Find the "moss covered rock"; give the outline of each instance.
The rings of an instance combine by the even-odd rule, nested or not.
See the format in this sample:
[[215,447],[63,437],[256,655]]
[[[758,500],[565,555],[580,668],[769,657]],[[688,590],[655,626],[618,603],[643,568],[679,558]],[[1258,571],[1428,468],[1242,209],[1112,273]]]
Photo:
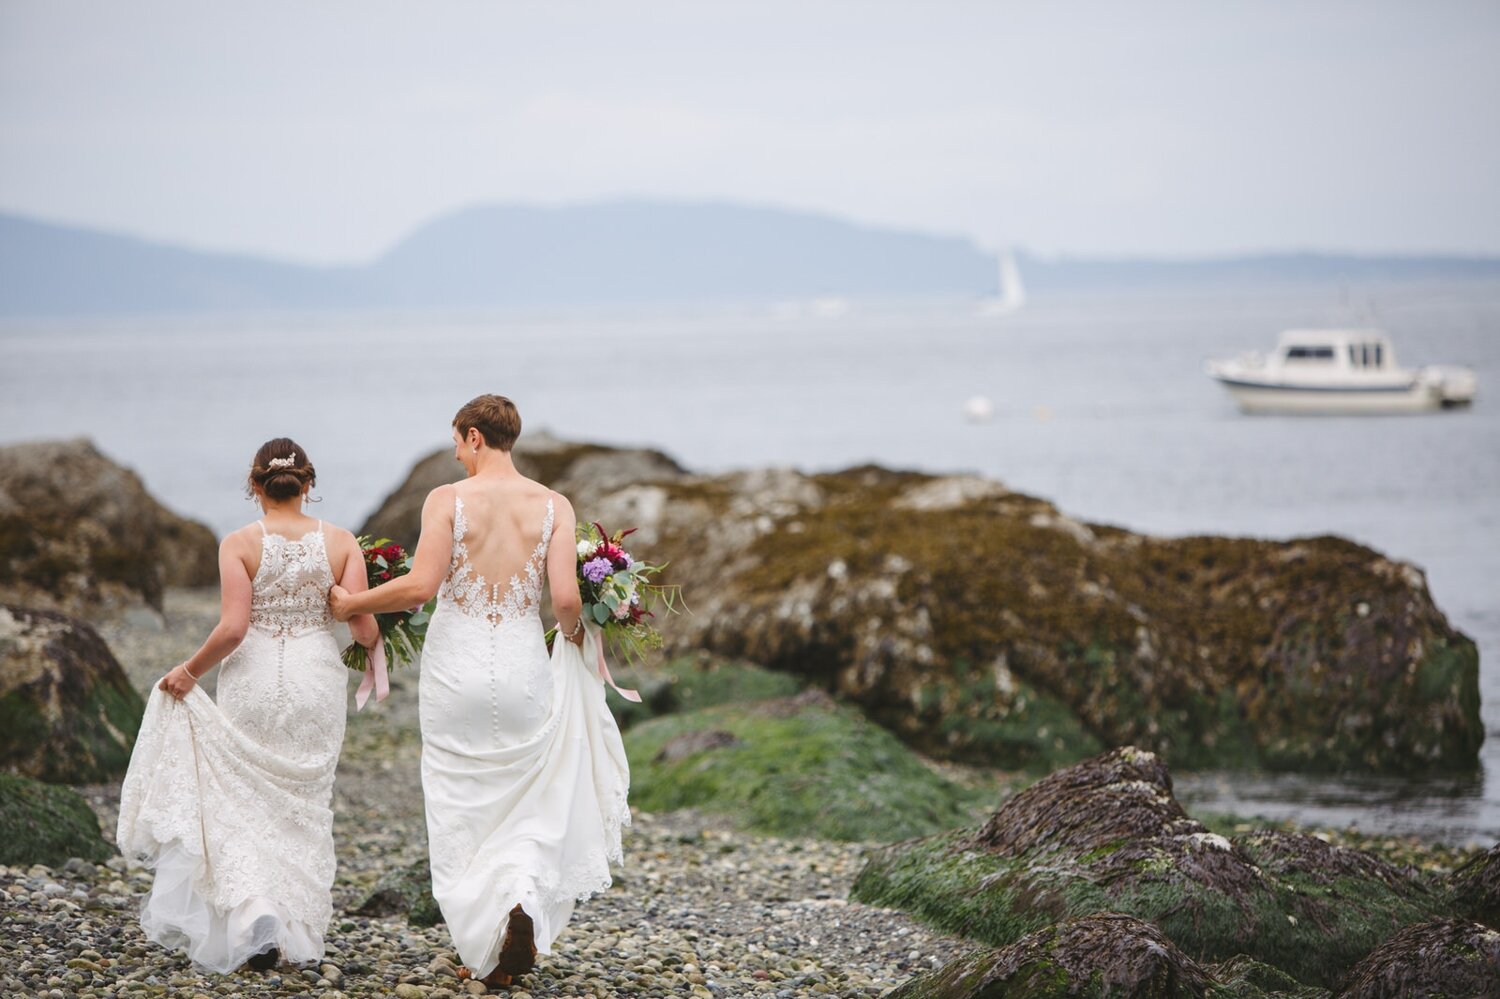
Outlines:
[[83,798],[68,788],[44,783],[14,774],[0,772],[0,865],[23,866],[38,863],[56,867],[75,857],[99,863],[114,855],[115,851],[102,837],[97,816]]
[[159,610],[164,586],[203,586],[217,584],[217,542],[209,527],[173,513],[151,497],[136,474],[103,456],[88,440],[31,442],[0,447],[0,600],[75,613],[144,601]]
[[443,921],[442,916],[431,890],[431,876],[429,863],[426,859],[388,870],[354,910],[355,914],[369,916],[387,916],[405,914],[410,925],[422,927],[432,926]]
[[1500,930],[1500,843],[1483,852],[1454,872],[1449,881],[1449,905],[1452,913]]
[[1471,921],[1456,919],[1435,919],[1405,928],[1388,939],[1356,966],[1338,995],[1342,999],[1390,999],[1396,997],[1500,997],[1500,932]]
[[1200,999],[1208,994],[1211,982],[1206,973],[1151,925],[1129,916],[1105,913],[1076,919],[1033,933],[1002,949],[968,955],[927,976],[908,982],[891,993],[891,999],[1060,999],[1083,996],[1114,997],[1121,999]]
[[55,612],[0,605],[0,767],[50,782],[78,784],[110,780],[124,775],[145,706],[100,636],[86,624]]
[[1184,812],[1172,794],[1170,777],[1158,756],[1126,747],[1052,774],[1008,800],[983,826],[887,847],[873,853],[853,886],[852,898],[899,908],[935,925],[993,945],[1007,945],[1062,920],[1102,912],[1121,912],[1151,922],[1188,956],[1200,961],[1224,960],[1243,953],[1308,983],[1329,985],[1398,928],[1429,917],[1442,903],[1439,894],[1419,873],[1307,835],[1270,831],[1227,839],[1211,832]]
[[633,727],[624,736],[632,773],[631,804],[648,812],[692,808],[729,815],[751,830],[774,834],[845,840],[888,840],[925,834],[971,822],[973,804],[982,793],[937,773],[887,731],[815,689],[794,697],[744,704],[729,704],[656,718]]
[[746,704],[773,698],[791,696],[802,690],[802,683],[792,675],[770,671],[751,664],[720,660],[703,654],[677,657],[658,669],[643,670],[639,679],[628,678],[629,685],[637,686],[644,699],[638,703],[611,696],[608,702],[622,731],[649,718],[676,712],[697,710],[722,704]]
[[[666,578],[682,585],[693,613],[662,620],[670,651],[754,662],[826,688],[929,755],[995,766],[1051,769],[1113,745],[1132,744],[1156,750],[1177,766],[1228,766],[1390,772],[1476,768],[1480,741],[1477,651],[1436,609],[1420,570],[1333,536],[1278,542],[1210,537],[1161,539],[1073,520],[1046,502],[975,477],[940,477],[868,467],[815,476],[774,468],[709,476],[687,474],[663,455],[543,440],[532,453],[523,437],[516,460],[570,495],[581,517],[640,528],[631,543],[637,556],[671,562]],[[402,490],[408,536],[432,474]],[[401,537],[401,526],[381,513],[366,528]]]

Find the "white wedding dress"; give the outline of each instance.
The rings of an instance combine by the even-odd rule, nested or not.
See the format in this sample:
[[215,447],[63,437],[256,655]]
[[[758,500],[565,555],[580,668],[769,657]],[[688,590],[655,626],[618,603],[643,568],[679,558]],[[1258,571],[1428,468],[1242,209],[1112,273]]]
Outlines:
[[154,885],[140,915],[146,937],[169,948],[183,949],[199,968],[226,973],[274,945],[286,962],[302,963],[323,958],[324,932],[332,917],[331,890],[335,869],[330,796],[346,722],[347,668],[342,664],[327,607],[327,592],[333,581],[320,528],[294,540],[263,532],[261,561],[254,579],[250,626],[242,643],[220,666],[216,702],[196,686],[181,702],[153,688],[122,789],[117,841],[121,852],[155,867]]
[[549,659],[539,607],[555,513],[551,498],[539,517],[540,536],[529,558],[503,583],[491,585],[470,562],[467,540],[482,539],[486,524],[469,524],[461,497],[455,500],[451,564],[428,629],[421,662],[420,713],[423,743],[422,770],[434,893],[463,963],[479,978],[494,970],[513,906],[519,903],[532,920],[536,951],[545,955],[569,920],[575,903],[611,886],[609,862],[622,860],[621,828],[628,823],[628,767],[619,731],[604,700],[604,683],[584,665],[584,655],[598,655],[591,636],[585,652],[559,638]]

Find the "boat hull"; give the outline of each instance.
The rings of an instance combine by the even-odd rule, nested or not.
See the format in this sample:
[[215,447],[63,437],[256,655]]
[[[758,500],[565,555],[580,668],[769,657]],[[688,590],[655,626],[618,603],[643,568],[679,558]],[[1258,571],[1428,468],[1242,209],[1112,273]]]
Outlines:
[[1444,407],[1443,394],[1437,386],[1418,381],[1405,386],[1357,388],[1334,388],[1260,384],[1220,377],[1216,379],[1229,391],[1243,412],[1259,414],[1336,415],[1377,415],[1427,412]]

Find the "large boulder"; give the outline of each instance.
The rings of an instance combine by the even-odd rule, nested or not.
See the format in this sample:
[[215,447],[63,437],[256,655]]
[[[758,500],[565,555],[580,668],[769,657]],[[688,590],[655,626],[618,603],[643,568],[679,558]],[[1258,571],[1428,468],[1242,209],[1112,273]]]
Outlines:
[[995,946],[1005,946],[1062,920],[1105,912],[1124,913],[1152,923],[1194,961],[1217,961],[1244,954],[1306,982],[1329,986],[1398,928],[1431,916],[1443,904],[1440,894],[1415,870],[1397,868],[1373,856],[1306,835],[1265,831],[1226,840],[1187,815],[1174,798],[1169,774],[1158,756],[1129,747],[1109,752],[1046,777],[1007,801],[981,827],[889,846],[873,852],[851,891],[856,900],[899,908],[937,926]]
[[80,614],[142,600],[159,610],[165,586],[205,586],[217,583],[217,543],[210,528],[171,512],[154,499],[135,473],[106,458],[86,439],[15,444],[0,447],[0,600]]
[[[662,620],[671,653],[702,649],[798,675],[845,698],[928,754],[1001,766],[1053,767],[1113,745],[1136,744],[1158,751],[1176,766],[1228,766],[1392,772],[1476,768],[1480,741],[1477,651],[1435,607],[1420,570],[1333,536],[1278,542],[1206,537],[1163,540],[1072,520],[1048,503],[975,477],[941,477],[869,467],[813,476],[779,468],[708,476],[685,474],[666,456],[545,441],[543,478],[569,494],[581,518],[640,528],[630,543],[636,556],[671,562],[666,579],[682,585],[692,612]],[[378,515],[366,530],[399,536],[399,525]]]
[[1052,999],[1095,994],[1116,999],[1203,999],[1213,983],[1203,969],[1148,923],[1125,915],[1106,913],[1073,920],[1040,930],[1002,949],[976,952],[896,988],[889,999]]
[[1500,932],[1477,923],[1449,918],[1435,919],[1407,927],[1384,942],[1353,969],[1338,999],[1391,999],[1405,997],[1500,997]]
[[68,788],[44,783],[17,775],[0,772],[0,865],[23,866],[37,863],[57,867],[74,857],[93,862],[104,861],[116,852],[102,837],[97,816],[83,798]]
[[86,624],[55,612],[0,605],[0,768],[46,781],[73,784],[107,781],[122,776],[127,767],[145,705],[100,636]]

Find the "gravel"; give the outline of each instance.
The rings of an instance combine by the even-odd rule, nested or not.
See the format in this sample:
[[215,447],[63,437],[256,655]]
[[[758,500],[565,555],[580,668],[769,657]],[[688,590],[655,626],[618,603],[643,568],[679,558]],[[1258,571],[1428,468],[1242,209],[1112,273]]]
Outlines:
[[[739,832],[713,816],[677,811],[659,815],[636,813],[626,840],[626,863],[611,890],[580,905],[553,952],[514,988],[495,990],[513,996],[773,997],[878,996],[917,972],[936,967],[966,948],[954,938],[925,929],[900,913],[848,901],[848,890],[862,863],[864,845],[766,837]],[[0,868],[0,994],[8,996],[161,996],[274,995],[446,997],[485,993],[483,984],[456,978],[458,960],[444,927],[413,929],[401,918],[362,918],[349,913],[385,870],[425,856],[413,673],[394,676],[391,700],[352,717],[335,788],[335,833],[340,861],[324,964],[221,976],[197,973],[183,956],[145,941],[135,918],[150,884],[150,872],[118,856],[102,866],[74,860],[61,867]],[[100,627],[136,686],[143,689],[193,650],[217,618],[216,593],[174,590],[167,595],[164,625],[139,612]],[[118,798],[118,783],[80,788],[112,839]]]

